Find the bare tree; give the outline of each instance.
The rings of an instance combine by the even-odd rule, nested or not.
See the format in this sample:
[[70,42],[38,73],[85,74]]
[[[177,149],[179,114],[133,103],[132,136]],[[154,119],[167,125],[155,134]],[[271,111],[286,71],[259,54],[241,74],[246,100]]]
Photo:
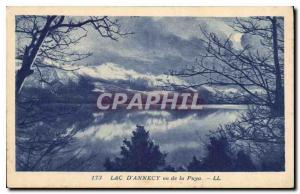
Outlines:
[[284,147],[285,143],[284,136],[284,119],[280,117],[275,117],[270,113],[270,109],[266,107],[258,106],[251,106],[246,113],[242,114],[240,119],[235,121],[235,122],[224,125],[222,125],[216,130],[210,132],[210,136],[222,137],[227,139],[230,144],[231,149],[236,152],[243,150],[250,154],[263,166],[268,168],[279,169],[284,169],[284,153],[285,155]]
[[[282,17],[267,17],[254,17],[249,20],[241,20],[237,19],[235,23],[236,27],[234,29],[242,33],[255,35],[261,37],[260,42],[263,46],[269,50],[270,58],[270,62],[266,63],[267,67],[271,73],[275,75],[275,87],[270,93],[275,96],[271,104],[272,109],[281,115],[283,114],[284,106],[284,101],[283,78],[283,69],[284,57],[283,59],[284,51],[284,21]],[[265,73],[265,71],[262,72]],[[264,79],[267,80],[267,78]]]
[[[238,49],[234,48],[231,37],[223,38],[218,37],[215,33],[207,32],[204,27],[199,26],[204,37],[202,41],[205,48],[205,52],[201,54],[197,60],[195,65],[190,66],[180,71],[172,72],[170,74],[184,77],[201,76],[204,78],[205,82],[195,84],[194,86],[206,85],[225,86],[237,86],[250,96],[249,100],[254,104],[270,106],[274,114],[282,116],[284,111],[283,104],[284,99],[283,92],[283,54],[284,50],[283,45],[283,18],[277,17],[252,17],[250,18],[237,18],[232,26],[234,30],[245,35],[249,34],[260,40],[260,46],[262,49],[253,48],[250,44],[245,44],[242,49]],[[262,92],[257,93],[257,89]]]
[[270,110],[266,107],[252,106],[254,107],[249,107],[249,111],[244,114],[242,114],[240,119],[232,123],[224,125],[219,127],[217,131],[211,133],[218,133],[222,134],[229,140],[233,142],[237,142],[237,141],[245,143],[246,142],[255,142],[261,144],[284,144],[284,120],[279,117],[274,117],[270,114]]
[[[41,77],[41,81],[45,80],[40,70],[42,68],[54,68],[71,71],[75,70],[77,68],[65,68],[66,64],[83,59],[91,55],[91,53],[80,53],[71,49],[71,46],[80,42],[80,40],[87,36],[88,27],[97,31],[101,37],[117,40],[119,36],[124,36],[131,33],[126,32],[122,32],[118,20],[113,20],[106,16],[100,17],[93,16],[89,17],[79,17],[48,15],[49,16],[26,15],[16,17],[16,26],[15,30],[17,34],[18,46],[16,51],[17,53],[17,58],[21,60],[21,66],[16,75],[16,93],[18,94],[21,90],[24,80],[34,72],[33,65],[39,72]],[[49,64],[44,64],[45,59],[52,62]],[[52,65],[57,62],[60,65]]]

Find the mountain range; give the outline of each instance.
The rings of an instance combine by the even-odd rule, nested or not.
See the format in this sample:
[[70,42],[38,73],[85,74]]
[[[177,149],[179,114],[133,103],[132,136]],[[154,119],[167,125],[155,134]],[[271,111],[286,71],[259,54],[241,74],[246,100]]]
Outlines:
[[[95,102],[100,93],[107,92],[113,92],[111,93],[121,92],[131,94],[137,92],[145,94],[153,92],[161,94],[163,93],[184,92],[193,93],[197,92],[202,103],[241,103],[245,101],[245,95],[241,95],[241,91],[235,88],[215,88],[207,85],[203,85],[198,87],[186,87],[190,84],[183,79],[165,74],[164,73],[156,75],[149,73],[144,73],[138,72],[132,69],[126,69],[120,65],[113,63],[107,63],[96,66],[80,66],[75,70],[71,71],[73,67],[63,67],[69,71],[60,70],[61,67],[55,68],[46,68],[40,69],[41,73],[36,69],[34,74],[25,81],[24,90],[38,96],[43,94],[43,99],[50,101],[87,102]],[[225,97],[232,100],[224,101]],[[237,96],[242,96],[242,98],[238,100]],[[41,74],[43,79],[45,81],[41,81]],[[220,101],[218,98],[224,98]]]

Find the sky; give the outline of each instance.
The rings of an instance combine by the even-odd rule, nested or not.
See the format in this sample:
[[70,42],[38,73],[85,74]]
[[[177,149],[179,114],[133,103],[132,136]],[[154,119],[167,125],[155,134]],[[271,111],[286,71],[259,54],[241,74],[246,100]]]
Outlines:
[[212,18],[178,17],[117,17],[124,31],[135,33],[121,38],[116,41],[101,37],[96,31],[89,30],[88,35],[79,45],[79,49],[86,51],[91,51],[93,55],[81,62],[93,66],[101,65],[107,63],[115,63],[127,69],[132,69],[138,72],[143,73],[160,74],[169,72],[170,70],[179,69],[187,65],[193,64],[195,60],[203,50],[202,44],[200,40],[201,36],[200,25],[205,27],[207,31],[216,33],[221,37],[226,37],[231,36],[234,47],[239,48],[241,40],[241,34],[234,32],[229,25],[234,18]]

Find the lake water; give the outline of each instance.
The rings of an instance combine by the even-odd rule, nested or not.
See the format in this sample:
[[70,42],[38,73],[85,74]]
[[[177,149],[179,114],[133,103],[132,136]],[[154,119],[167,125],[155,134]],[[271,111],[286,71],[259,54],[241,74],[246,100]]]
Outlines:
[[131,135],[137,124],[145,127],[150,133],[151,139],[160,146],[160,151],[168,153],[167,162],[172,165],[178,167],[186,164],[191,160],[193,155],[200,157],[204,155],[204,145],[206,137],[210,130],[215,130],[220,126],[235,121],[240,115],[246,111],[247,105],[205,105],[203,110],[193,111],[127,111],[101,112],[93,113],[93,118],[91,123],[83,130],[76,134],[77,145],[80,146],[81,154],[97,153],[98,156],[95,163],[90,166],[88,170],[104,170],[102,164],[106,157],[115,158],[120,152],[120,147],[124,138],[130,138]]

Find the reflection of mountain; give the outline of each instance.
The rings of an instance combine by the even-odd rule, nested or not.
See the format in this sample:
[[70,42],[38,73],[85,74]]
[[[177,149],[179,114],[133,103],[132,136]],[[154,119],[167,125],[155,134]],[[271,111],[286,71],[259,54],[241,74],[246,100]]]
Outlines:
[[200,111],[190,111],[186,112],[180,111],[124,111],[120,110],[116,113],[115,111],[110,111],[94,113],[95,120],[90,126],[76,134],[76,136],[80,143],[84,144],[84,150],[88,151],[95,150],[103,157],[99,157],[96,165],[90,167],[102,171],[103,169],[99,164],[103,164],[105,157],[103,156],[110,157],[115,156],[119,151],[123,138],[128,138],[131,134],[132,130],[137,124],[147,126],[153,140],[160,145],[161,150],[168,153],[167,161],[174,166],[178,166],[186,164],[186,159],[191,159],[193,155],[201,153],[203,146],[200,140],[206,136],[210,130],[214,130],[221,124],[227,124],[237,119],[244,110],[232,110],[219,108],[221,109],[207,109]]
[[81,66],[77,71],[64,71],[53,68],[44,68],[42,71],[44,81],[47,80],[48,84],[40,81],[40,76],[37,70],[27,81],[24,86],[25,90],[35,96],[38,95],[42,95],[45,101],[66,102],[95,103],[99,94],[106,92],[111,92],[113,93],[120,92],[129,94],[130,96],[137,92],[145,94],[151,92],[162,94],[167,92],[171,93],[175,91],[180,92],[197,92],[202,103],[247,103],[245,95],[239,95],[243,93],[235,88],[226,88],[216,89],[209,86],[203,86],[185,89],[184,88],[189,85],[185,80],[163,74],[156,75],[148,73],[141,73],[131,69],[126,69],[116,64],[111,63],[108,63],[97,66]]

